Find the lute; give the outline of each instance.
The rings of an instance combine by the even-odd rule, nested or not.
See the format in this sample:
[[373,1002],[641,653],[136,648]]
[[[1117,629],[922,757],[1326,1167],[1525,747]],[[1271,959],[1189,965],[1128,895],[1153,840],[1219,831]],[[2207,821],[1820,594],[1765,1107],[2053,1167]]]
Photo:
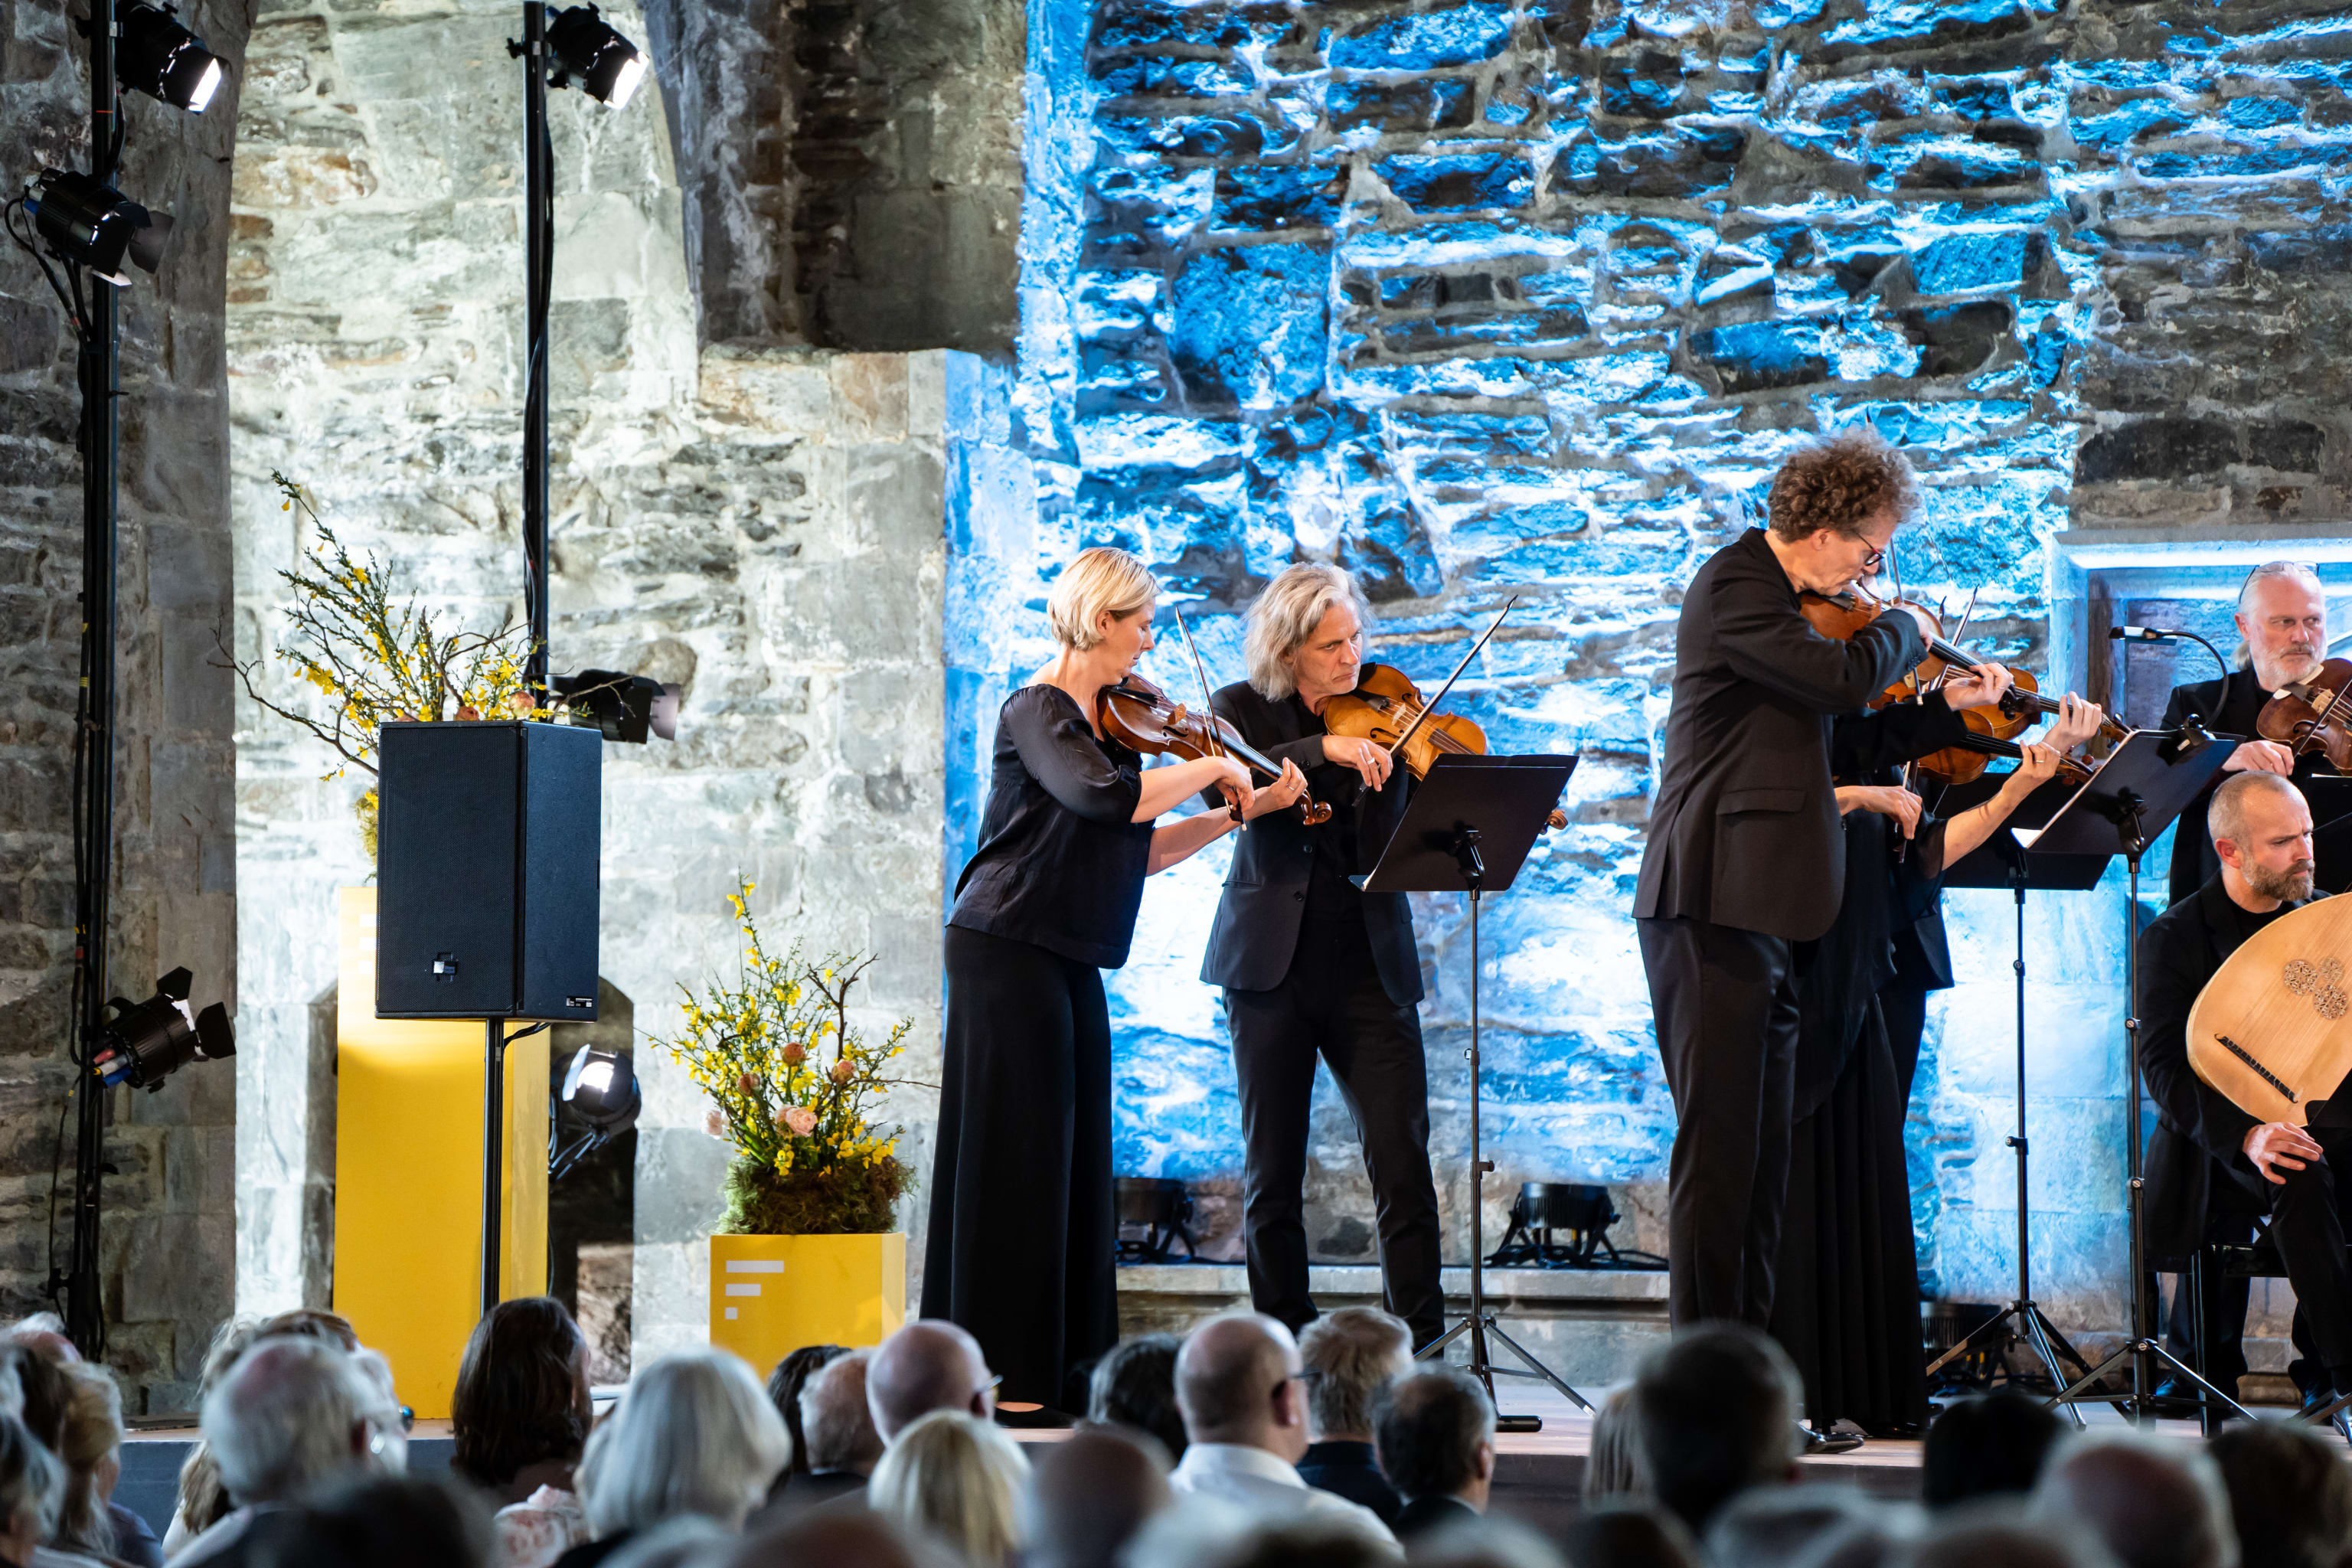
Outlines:
[[2202,1080],[2256,1120],[2307,1126],[2313,1103],[2333,1098],[2352,1068],[2352,975],[2341,955],[2352,952],[2352,897],[2323,898],[2278,918],[2239,947],[2201,990],[2190,1010],[2187,1041],[2189,1064]]

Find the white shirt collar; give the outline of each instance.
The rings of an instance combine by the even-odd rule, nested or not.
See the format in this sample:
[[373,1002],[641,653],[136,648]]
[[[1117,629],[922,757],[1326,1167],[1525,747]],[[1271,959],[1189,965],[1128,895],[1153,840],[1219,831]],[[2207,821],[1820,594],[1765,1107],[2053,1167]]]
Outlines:
[[1306,1486],[1294,1466],[1271,1452],[1252,1446],[1219,1443],[1195,1443],[1188,1445],[1177,1468],[1187,1473],[1216,1472],[1252,1478],[1305,1489]]

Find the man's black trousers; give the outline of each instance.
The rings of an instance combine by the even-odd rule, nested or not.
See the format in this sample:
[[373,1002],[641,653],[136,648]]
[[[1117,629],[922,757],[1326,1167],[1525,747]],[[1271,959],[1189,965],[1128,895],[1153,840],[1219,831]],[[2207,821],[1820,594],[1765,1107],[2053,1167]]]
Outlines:
[[1799,1012],[1788,939],[1684,918],[1637,920],[1663,1062],[1679,1121],[1671,1159],[1667,1214],[1671,1321],[1677,1327],[1714,1320],[1741,1321],[1762,1328],[1770,1319],[1776,1257],[1788,1182]]
[[1426,1068],[1416,1007],[1395,1005],[1383,989],[1360,921],[1310,919],[1303,923],[1290,970],[1274,990],[1224,992],[1236,1069],[1245,1150],[1244,1224],[1252,1300],[1255,1309],[1297,1329],[1314,1318],[1303,1210],[1310,1110],[1318,1055],[1328,1063],[1354,1122],[1373,1192],[1386,1305],[1409,1325],[1416,1347],[1437,1336],[1443,1328],[1439,1219],[1429,1161]]

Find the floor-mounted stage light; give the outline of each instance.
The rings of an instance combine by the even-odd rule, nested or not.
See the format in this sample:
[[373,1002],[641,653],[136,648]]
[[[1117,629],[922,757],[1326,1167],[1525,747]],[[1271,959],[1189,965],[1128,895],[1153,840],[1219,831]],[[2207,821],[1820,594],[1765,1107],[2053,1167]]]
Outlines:
[[224,79],[223,65],[194,34],[178,21],[172,6],[132,1],[116,11],[121,35],[116,56],[119,79],[125,85],[191,112],[204,112]]
[[604,20],[593,4],[556,11],[548,21],[547,42],[554,58],[549,82],[557,87],[566,86],[573,75],[590,95],[616,110],[625,107],[638,86],[646,68],[646,58],[636,47]]
[[173,221],[168,215],[153,212],[89,174],[70,170],[47,169],[27,186],[26,204],[40,237],[61,260],[89,268],[95,278],[127,289],[132,281],[122,272],[125,259],[152,275],[167,249]]
[[607,741],[643,744],[652,736],[675,741],[682,687],[658,682],[647,677],[590,668],[573,676],[556,676],[550,683],[572,724],[601,729]]
[[561,1105],[585,1123],[585,1131],[573,1140],[551,1152],[550,1181],[558,1181],[635,1125],[641,1110],[641,1091],[628,1055],[592,1045],[582,1048],[570,1062],[558,1095]]
[[91,1070],[108,1086],[123,1083],[158,1092],[164,1079],[191,1060],[218,1060],[235,1055],[233,1032],[223,1005],[216,1003],[198,1013],[191,1011],[187,1002],[193,976],[182,966],[159,978],[156,996],[136,1005],[118,996],[108,1005],[117,1012],[105,1029],[100,1046],[91,1059]]

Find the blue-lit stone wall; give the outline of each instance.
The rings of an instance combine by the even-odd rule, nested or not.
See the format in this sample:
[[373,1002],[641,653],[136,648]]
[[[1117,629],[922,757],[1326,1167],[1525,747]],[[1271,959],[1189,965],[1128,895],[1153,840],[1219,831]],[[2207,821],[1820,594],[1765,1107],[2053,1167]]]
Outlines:
[[[1868,422],[1912,455],[1927,499],[1896,552],[1906,584],[1974,608],[1973,637],[2032,667],[2047,648],[2044,547],[2062,529],[2228,526],[2324,504],[2342,410],[2235,412],[2297,304],[2340,284],[2346,170],[2345,25],[2320,5],[1530,0],[1430,4],[1032,0],[1020,355],[1010,368],[962,363],[950,405],[950,863],[968,854],[996,703],[1050,652],[1040,608],[1054,571],[1086,543],[1140,551],[1193,623],[1215,679],[1239,675],[1237,610],[1286,563],[1334,559],[1361,574],[1381,613],[1373,656],[1433,680],[1511,595],[1521,605],[1456,693],[1504,752],[1580,751],[1570,816],[1484,921],[1490,1226],[1520,1178],[1606,1180],[1652,1247],[1672,1122],[1628,911],[1666,703],[1680,586],[1747,516],[1786,453],[1823,433]],[[2067,1027],[2037,1056],[2035,1214],[2044,1290],[2073,1322],[2111,1322],[2122,1272],[2118,891],[2040,898],[2031,919],[2035,1016]],[[1215,1250],[1233,1250],[1238,1121],[1215,996],[1194,979],[1225,858],[1222,848],[1153,880],[1133,962],[1114,978],[1121,1169],[1192,1180]],[[2000,1300],[2011,1275],[2010,910],[2000,894],[1952,896],[1965,986],[1938,1009],[1911,1116],[1922,1263],[1946,1294]],[[1469,931],[1460,898],[1418,899],[1441,1187],[1463,1252]],[[1316,1117],[1310,1237],[1332,1260],[1370,1256],[1369,1208],[1345,1112],[1326,1082]],[[1192,678],[1163,645],[1150,671],[1180,690]],[[2078,457],[2097,486],[2092,517],[2074,489]]]

